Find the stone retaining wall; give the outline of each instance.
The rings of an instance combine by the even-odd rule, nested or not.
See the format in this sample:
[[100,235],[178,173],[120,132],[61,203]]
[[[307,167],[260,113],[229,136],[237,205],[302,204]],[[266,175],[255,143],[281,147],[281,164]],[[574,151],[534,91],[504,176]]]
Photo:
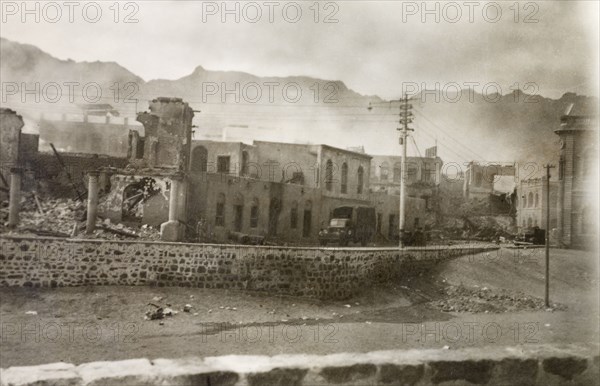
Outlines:
[[64,362],[37,366],[16,367],[0,370],[0,382],[1,386],[66,385],[90,385],[131,386],[135,385],[204,386],[250,386],[385,385],[463,385],[467,384],[492,385],[595,385],[599,376],[599,364],[598,347],[577,346],[573,345],[561,346],[546,345],[497,348],[473,348],[456,350],[431,350],[381,351],[355,354],[347,353],[322,356],[312,355],[246,356],[232,356],[178,359],[135,359],[113,362],[97,362],[75,365]]
[[497,248],[481,246],[462,246],[419,248],[408,248],[404,250],[377,248],[304,248],[168,243],[1,236],[0,241],[2,245],[0,256],[0,286],[50,287],[92,285],[140,285],[235,289],[271,292],[269,293],[324,298],[345,298],[353,295],[366,285],[423,270],[441,261],[468,254]]

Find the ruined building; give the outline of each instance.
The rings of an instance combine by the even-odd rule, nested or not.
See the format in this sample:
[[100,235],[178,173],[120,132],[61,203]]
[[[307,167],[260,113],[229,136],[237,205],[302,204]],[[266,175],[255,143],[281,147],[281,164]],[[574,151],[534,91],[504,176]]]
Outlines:
[[[151,226],[161,229],[161,238],[166,241],[193,240],[203,242],[237,241],[311,244],[317,242],[319,230],[328,225],[333,209],[342,206],[374,206],[377,213],[377,231],[380,240],[392,240],[398,238],[398,197],[383,191],[373,191],[371,184],[372,157],[364,153],[328,146],[255,141],[251,144],[236,142],[191,141],[194,113],[187,103],[177,98],[158,98],[150,102],[149,111],[138,114],[138,120],[144,128],[128,130],[127,139],[127,157],[119,158],[60,152],[60,160],[88,197],[88,212],[124,225]],[[52,169],[64,174],[61,164],[53,168],[57,161],[56,154],[36,152],[36,156],[17,161],[29,165],[37,181]],[[410,196],[407,201],[407,231],[422,224],[426,201]],[[3,134],[11,145],[19,143],[14,137],[19,130],[11,130],[10,119],[3,120]],[[93,231],[95,219],[88,221],[88,232]],[[66,184],[70,194],[73,186]]]

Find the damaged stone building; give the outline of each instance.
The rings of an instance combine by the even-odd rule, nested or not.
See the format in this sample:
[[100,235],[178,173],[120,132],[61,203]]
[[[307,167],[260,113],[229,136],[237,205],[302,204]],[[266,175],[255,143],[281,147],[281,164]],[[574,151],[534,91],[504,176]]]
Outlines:
[[[243,234],[245,241],[303,244],[316,243],[320,229],[328,225],[333,209],[342,206],[371,206],[376,208],[378,239],[382,241],[398,239],[398,197],[385,191],[374,191],[371,186],[372,156],[363,153],[329,146],[255,141],[251,144],[238,142],[192,141],[192,123],[194,112],[187,103],[178,98],[158,98],[150,102],[149,111],[138,114],[137,120],[143,125],[143,130],[131,127],[125,135],[128,140],[127,157],[107,158],[105,162],[87,165],[88,176],[78,176],[91,197],[98,195],[97,214],[116,223],[161,228],[161,238],[166,241],[191,240],[206,242],[240,241]],[[421,225],[426,208],[426,201],[414,196],[407,199],[407,231]],[[44,171],[44,166],[36,164],[37,169]]]
[[[40,134],[23,133],[24,119],[13,110],[2,108],[0,114],[1,142],[0,140],[1,174],[0,182],[2,195],[6,195],[12,173],[17,173],[22,181],[22,185],[29,192],[37,190],[44,191],[53,196],[61,196],[75,198],[85,195],[87,180],[87,172],[104,166],[121,167],[126,166],[126,158],[104,155],[58,151],[55,153],[47,148],[42,150]],[[73,127],[71,131],[86,133],[86,128]],[[68,138],[68,131],[64,136]]]
[[[115,221],[137,220],[152,226],[169,222],[177,223],[177,236],[165,239],[180,239],[185,234],[196,233],[200,241],[221,242],[240,234],[259,240],[264,238],[271,241],[293,243],[311,243],[316,241],[320,229],[328,224],[332,210],[340,206],[375,206],[378,213],[378,230],[384,239],[397,238],[398,198],[382,192],[373,192],[370,186],[371,155],[323,145],[311,145],[256,141],[252,143],[209,141],[191,141],[193,111],[179,99],[159,98],[151,103],[150,112],[139,114],[138,119],[144,126],[146,135],[142,138],[137,131],[130,132],[129,166],[123,170],[103,170],[112,175],[110,179],[113,188],[101,208],[105,215]],[[410,197],[407,206],[409,224],[413,224],[425,209],[425,201]],[[139,202],[142,208],[131,214],[132,203]],[[152,189],[140,189],[148,183],[152,185]],[[177,189],[177,194],[170,193],[173,186]]]
[[517,195],[518,199],[516,220],[517,226],[523,229],[534,227],[538,227],[544,229],[546,228],[546,208],[549,199],[550,201],[550,230],[557,228],[557,207],[558,185],[557,181],[550,180],[550,189],[548,192],[546,177],[539,178],[534,178],[521,181],[517,188]]
[[489,163],[483,164],[473,161],[468,163],[464,175],[465,175],[463,183],[463,195],[466,199],[477,198],[487,198],[489,195],[494,193],[496,183],[500,181],[500,177],[516,177],[516,168],[514,164]]

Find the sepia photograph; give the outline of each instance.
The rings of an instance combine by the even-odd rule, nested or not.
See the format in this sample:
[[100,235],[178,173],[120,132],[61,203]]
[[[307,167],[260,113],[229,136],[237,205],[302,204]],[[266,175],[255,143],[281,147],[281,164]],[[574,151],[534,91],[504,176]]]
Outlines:
[[600,385],[600,254],[599,219],[600,2],[593,0],[331,0],[184,0],[0,1],[0,386],[259,386]]

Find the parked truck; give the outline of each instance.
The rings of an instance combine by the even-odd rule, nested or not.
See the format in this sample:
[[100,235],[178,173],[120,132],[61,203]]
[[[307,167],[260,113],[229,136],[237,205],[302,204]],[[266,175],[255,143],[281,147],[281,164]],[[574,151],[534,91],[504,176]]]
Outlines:
[[332,212],[328,226],[320,230],[319,235],[319,243],[324,246],[330,243],[335,243],[341,246],[347,246],[350,242],[359,243],[364,247],[373,240],[376,229],[376,215],[374,207],[360,206],[344,206],[335,208]]

